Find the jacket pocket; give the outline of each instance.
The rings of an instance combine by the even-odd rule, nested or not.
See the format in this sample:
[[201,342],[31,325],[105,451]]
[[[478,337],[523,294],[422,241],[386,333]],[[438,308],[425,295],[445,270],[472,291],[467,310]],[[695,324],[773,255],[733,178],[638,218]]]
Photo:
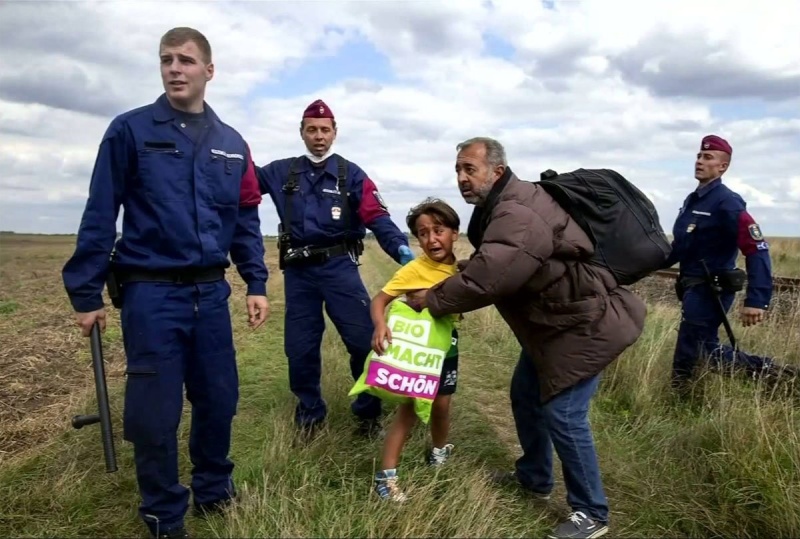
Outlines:
[[242,178],[244,174],[243,161],[237,157],[229,157],[213,154],[209,157],[209,162],[206,172],[208,176],[208,180],[213,187],[212,191],[215,203],[224,206],[238,205],[240,196]]
[[156,148],[146,147],[138,150],[138,175],[147,197],[155,200],[175,202],[184,200],[191,194],[193,173],[191,162],[186,159],[183,152],[174,148]]
[[162,388],[163,384],[155,365],[142,363],[135,365],[129,365],[126,371],[126,388],[124,401],[123,422],[123,435],[124,439],[135,444],[153,446],[162,444],[165,440],[166,433],[165,424],[161,407],[165,401]]

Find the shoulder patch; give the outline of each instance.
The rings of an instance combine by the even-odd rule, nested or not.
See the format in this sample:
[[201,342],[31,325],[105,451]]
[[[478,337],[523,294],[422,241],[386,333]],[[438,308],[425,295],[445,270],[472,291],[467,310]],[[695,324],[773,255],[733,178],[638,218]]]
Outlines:
[[371,192],[379,205],[380,205],[383,210],[388,211],[388,207],[377,189],[376,189]]
[[758,224],[754,223],[748,226],[748,230],[751,238],[754,240],[759,241],[763,239],[762,233]]

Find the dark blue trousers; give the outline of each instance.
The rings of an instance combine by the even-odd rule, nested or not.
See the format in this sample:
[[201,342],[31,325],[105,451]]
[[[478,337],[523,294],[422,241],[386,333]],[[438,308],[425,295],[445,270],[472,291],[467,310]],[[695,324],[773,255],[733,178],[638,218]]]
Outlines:
[[[684,293],[682,301],[682,316],[673,361],[673,384],[679,385],[688,380],[699,358],[707,357],[713,367],[735,366],[743,368],[747,372],[759,372],[772,365],[772,359],[751,354],[739,350],[735,350],[728,344],[721,344],[719,337],[719,329],[723,322],[723,318],[711,289],[703,284],[688,288]],[[722,293],[721,297],[723,308],[727,314],[734,300],[734,293]]]
[[[321,344],[325,326],[323,307],[335,326],[349,354],[351,375],[355,381],[362,373],[367,356],[370,352],[373,327],[370,315],[370,298],[361,279],[357,265],[347,256],[338,256],[321,265],[289,266],[284,270],[285,308],[285,353],[288,359],[289,382],[291,390],[299,400],[296,407],[295,420],[298,426],[306,426],[323,421],[327,414],[327,405],[321,394]],[[373,396],[361,393],[351,405],[352,412],[361,419],[374,419],[381,415],[381,401]]]
[[122,329],[127,360],[123,436],[133,444],[137,479],[142,501],[138,512],[153,534],[181,526],[188,506],[189,492],[179,480],[177,432],[183,406],[183,389],[192,406],[189,451],[192,467],[191,489],[195,505],[204,505],[227,500],[234,492],[232,473],[234,466],[229,459],[232,420],[236,412],[238,397],[238,377],[228,301],[231,290],[226,280],[194,285],[179,285],[155,283],[129,283],[124,286],[124,302],[121,314]]
[[553,468],[553,447],[561,462],[568,503],[573,511],[581,511],[590,518],[606,523],[609,518],[609,508],[603,486],[588,416],[590,401],[598,388],[600,376],[598,375],[580,382],[544,403],[540,402],[539,377],[531,359],[523,350],[512,377],[510,394],[512,411],[523,454],[516,462],[516,474],[522,486],[538,493],[550,493],[554,485]]

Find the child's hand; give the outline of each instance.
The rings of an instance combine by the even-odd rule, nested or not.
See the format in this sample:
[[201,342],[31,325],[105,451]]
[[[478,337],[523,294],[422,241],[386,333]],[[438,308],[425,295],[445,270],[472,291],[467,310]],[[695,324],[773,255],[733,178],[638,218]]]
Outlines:
[[392,340],[391,330],[385,324],[376,327],[373,334],[372,343],[372,349],[379,355],[383,355],[386,350],[385,343],[387,342],[390,344]]

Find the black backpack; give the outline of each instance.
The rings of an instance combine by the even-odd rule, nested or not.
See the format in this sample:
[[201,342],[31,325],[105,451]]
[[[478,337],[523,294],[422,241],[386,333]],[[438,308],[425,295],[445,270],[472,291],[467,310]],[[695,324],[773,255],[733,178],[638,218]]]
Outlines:
[[663,267],[671,251],[671,245],[660,224],[657,212],[651,201],[637,188],[616,171],[609,169],[581,169],[559,174],[552,170],[542,171],[540,181],[535,182],[556,200],[585,231],[595,246],[595,252],[590,262],[609,269],[620,285],[630,285]]

